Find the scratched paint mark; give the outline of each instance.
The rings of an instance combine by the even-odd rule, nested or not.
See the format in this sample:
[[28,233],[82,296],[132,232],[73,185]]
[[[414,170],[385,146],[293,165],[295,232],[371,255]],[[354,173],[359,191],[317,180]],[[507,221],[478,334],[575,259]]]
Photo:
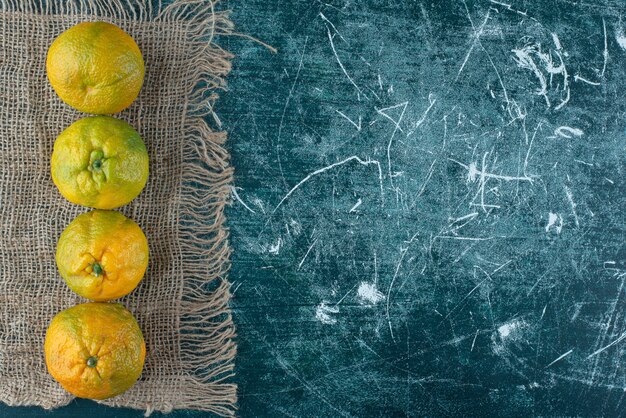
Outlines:
[[359,198],[357,202],[354,205],[349,211],[349,213],[352,213],[356,211],[358,207],[362,204],[362,199]]
[[620,27],[616,30],[615,34],[615,38],[618,44],[622,49],[626,50],[626,36],[624,33],[623,29]]
[[511,333],[515,331],[520,326],[520,322],[514,321],[512,322],[501,325],[498,329],[498,332],[501,339],[505,339],[511,335]]
[[[401,125],[409,102],[405,100],[405,102],[385,108],[381,109],[376,109],[377,112],[383,116],[388,119],[394,124],[394,128],[388,142],[387,149],[387,154],[388,176],[392,187],[394,187],[393,180],[395,174],[392,174],[392,167],[391,148],[397,131],[403,132]],[[401,109],[400,114],[396,121],[388,112],[395,109]]]
[[520,319],[514,319],[501,325],[497,329],[498,335],[501,341],[505,342],[509,340],[518,340],[522,338],[524,329],[529,327],[528,323]]
[[374,305],[381,301],[385,298],[384,294],[378,290],[375,283],[361,282],[357,290],[357,295],[361,304]]
[[545,228],[545,232],[550,232],[552,230],[556,231],[557,234],[560,234],[562,230],[563,226],[563,219],[561,215],[559,214],[554,213],[550,212],[548,216],[548,222]]
[[240,197],[237,191],[237,188],[235,187],[231,187],[231,192],[233,197],[245,208],[250,212],[254,214],[256,214],[256,212],[247,205]]
[[576,208],[577,208],[577,204],[574,200],[573,194],[570,188],[566,186],[565,185],[564,189],[571,208],[572,214],[574,217],[574,219],[576,227],[580,227],[578,214]]
[[302,226],[299,222],[294,219],[290,219],[289,224],[290,230],[294,237],[295,236],[299,236],[302,232]]
[[[490,8],[485,15],[485,17],[480,27],[476,30],[475,27],[471,37],[471,44],[460,67],[459,68],[456,75],[455,82],[459,79],[472,53],[478,44],[481,36],[484,34],[485,26],[489,20],[491,11]],[[469,12],[467,9],[467,5],[464,3],[466,10],[469,16]]]
[[471,182],[476,182],[476,180],[480,178],[487,179],[496,179],[506,181],[522,181],[533,182],[533,178],[538,176],[514,176],[497,174],[493,173],[489,173],[483,170],[477,168],[477,163],[473,162],[467,165],[456,160],[448,157],[449,160],[454,162],[466,169],[468,171],[466,179],[468,183]]
[[595,82],[583,77],[579,74],[575,74],[574,77],[574,81],[578,81],[594,86],[599,86],[602,84],[599,82]]
[[305,261],[309,255],[309,254],[317,242],[317,238],[316,238],[311,245],[310,245],[305,254],[301,260],[298,266],[297,270],[300,270]]
[[327,33],[330,45],[336,60],[342,71],[348,80],[354,87],[358,91],[359,96],[367,97],[349,74],[346,69],[339,57],[336,48],[334,41],[335,35],[339,35],[345,43],[345,40],[340,34],[336,27],[320,12],[320,16],[324,21],[328,22],[335,32],[335,34],[331,33],[330,27],[327,29]]
[[506,10],[516,13],[523,16],[527,16],[528,15],[527,11],[523,11],[515,9],[511,4],[509,4],[502,2],[494,0],[489,0],[490,2],[491,3],[497,5],[502,6],[506,8]]
[[260,211],[264,214],[265,214],[265,207],[264,202],[259,198],[254,196],[250,198],[250,200],[255,206],[259,208]]
[[608,42],[608,38],[606,24],[606,20],[603,16],[602,20],[603,26],[604,43],[603,56],[603,66],[600,75],[601,78],[604,78],[609,58]]
[[269,245],[267,252],[271,254],[276,255],[279,253],[281,248],[283,244],[283,240],[280,236],[275,243]]
[[525,321],[518,319],[513,319],[497,327],[497,329],[493,332],[491,337],[492,345],[492,349],[495,354],[506,357],[509,345],[525,341],[524,340],[524,330],[530,326]]
[[546,368],[546,369],[560,361],[571,354],[571,353],[575,350],[571,349],[570,350],[564,353],[558,357],[550,363],[544,367]]
[[288,192],[279,202],[275,207],[271,213],[275,213],[286,200],[301,186],[313,178],[327,171],[343,165],[353,161],[355,161],[362,165],[368,166],[369,165],[376,165],[378,169],[378,177],[380,182],[381,200],[383,197],[382,174],[382,170],[379,162],[375,160],[364,160],[356,156],[352,156],[343,160],[317,170],[309,174],[292,188]]
[[339,308],[336,306],[328,306],[325,302],[321,302],[316,308],[315,312],[315,316],[317,320],[326,325],[332,325],[337,323],[337,320],[332,315],[339,313]]
[[560,137],[571,139],[569,138],[575,137],[573,136],[578,137],[582,136],[584,132],[580,129],[567,126],[561,126],[554,130],[555,135],[562,136]]
[[431,93],[429,93],[428,98],[429,104],[422,115],[414,124],[412,129],[408,132],[406,136],[408,137],[414,133],[417,129],[419,129],[426,120],[429,114],[436,103],[437,101],[436,97]]
[[304,42],[304,46],[302,52],[300,56],[300,60],[296,76],[290,90],[284,105],[280,122],[277,134],[276,144],[276,155],[279,169],[283,182],[285,182],[284,170],[283,170],[281,154],[281,140],[284,124],[286,113],[294,93],[294,91],[299,80],[301,71],[303,67],[304,58],[308,41],[308,36]]
[[[560,39],[556,33],[551,33],[554,46],[555,47],[546,52],[540,43],[531,43],[512,50],[515,56],[514,59],[519,67],[531,71],[534,75],[539,83],[539,88],[534,93],[544,98],[547,108],[554,107],[549,95],[551,88],[555,93],[560,101],[554,108],[556,111],[562,109],[570,100],[571,96],[571,92],[569,84],[569,73],[565,64],[564,58],[568,55],[563,48]],[[562,82],[555,88],[553,81],[554,76],[560,76]]]
[[359,114],[358,121],[358,123],[354,121],[342,112],[336,109],[336,112],[345,119],[352,125],[355,127],[358,132],[360,132],[362,128],[362,118]]
[[595,351],[587,357],[587,359],[591,359],[593,357],[598,355],[613,346],[617,344],[626,338],[626,332],[623,332],[621,336],[612,342],[605,346]]

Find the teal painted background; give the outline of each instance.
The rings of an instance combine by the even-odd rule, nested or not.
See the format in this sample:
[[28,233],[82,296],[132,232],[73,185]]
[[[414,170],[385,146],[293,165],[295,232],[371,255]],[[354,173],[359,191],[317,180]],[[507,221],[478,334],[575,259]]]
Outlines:
[[[228,3],[240,31],[260,38],[279,49],[276,55],[246,40],[231,38],[221,40],[238,57],[217,111],[230,136],[238,197],[228,211],[233,245],[233,310],[238,329],[237,381],[239,385],[241,417],[452,416],[621,415],[626,388],[625,245],[625,87],[626,31],[621,23],[626,7],[621,1],[471,1],[449,0],[427,1],[250,1]],[[141,416],[138,412],[105,408],[86,401],[80,401],[53,413],[31,408],[0,408],[0,416],[66,416],[88,412],[105,417]],[[198,413],[177,412],[171,416],[202,416]]]

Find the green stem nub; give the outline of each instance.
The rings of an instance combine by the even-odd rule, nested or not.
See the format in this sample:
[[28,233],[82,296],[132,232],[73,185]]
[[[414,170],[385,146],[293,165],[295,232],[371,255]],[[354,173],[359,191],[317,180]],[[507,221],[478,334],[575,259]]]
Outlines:
[[101,150],[93,150],[90,155],[88,169],[91,171],[97,171],[101,170],[105,160],[104,152]]
[[97,362],[97,357],[93,356],[88,358],[86,363],[88,367],[93,368],[96,366]]
[[96,277],[99,277],[102,273],[103,275],[103,270],[102,266],[98,263],[97,262],[92,265],[93,272]]

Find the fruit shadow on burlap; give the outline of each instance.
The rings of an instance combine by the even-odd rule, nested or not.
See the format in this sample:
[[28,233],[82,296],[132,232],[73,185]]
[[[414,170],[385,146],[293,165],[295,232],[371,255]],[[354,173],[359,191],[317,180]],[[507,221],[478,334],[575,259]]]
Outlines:
[[143,193],[120,211],[141,225],[150,243],[150,262],[146,276],[135,291],[120,301],[136,316],[147,343],[147,359],[141,379],[127,392],[103,404],[166,412],[179,408],[204,410],[227,416],[234,413],[237,392],[231,378],[235,351],[234,330],[228,306],[230,295],[226,279],[230,250],[222,209],[228,200],[232,175],[228,154],[222,146],[227,136],[210,125],[212,106],[230,68],[231,55],[217,46],[215,37],[233,30],[226,12],[215,12],[211,2],[176,2],[168,7],[140,2],[130,7],[123,2],[77,1],[56,5],[0,0],[1,43],[0,58],[0,400],[10,405],[38,405],[48,409],[63,406],[73,399],[47,374],[42,349],[47,324],[58,311],[86,301],[71,292],[57,273],[54,257],[56,242],[63,229],[79,214],[89,210],[65,201],[51,182],[49,161],[55,137],[70,124],[85,115],[64,104],[53,91],[45,76],[45,58],[48,45],[64,30],[79,22],[101,20],[116,24],[129,33],[141,48],[146,65],[145,83],[137,100],[127,109],[115,116],[128,122],[142,135],[150,156],[150,175]]

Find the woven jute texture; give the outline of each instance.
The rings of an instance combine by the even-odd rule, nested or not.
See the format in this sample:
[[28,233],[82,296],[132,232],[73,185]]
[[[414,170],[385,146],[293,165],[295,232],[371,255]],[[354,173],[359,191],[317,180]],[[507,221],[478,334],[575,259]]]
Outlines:
[[231,55],[216,45],[216,38],[233,30],[226,11],[210,1],[176,1],[165,6],[154,1],[89,0],[53,1],[0,0],[0,275],[0,401],[12,405],[35,405],[55,409],[73,400],[47,372],[42,349],[47,326],[57,312],[85,301],[71,292],[58,274],[54,259],[56,243],[63,229],[79,214],[89,209],[65,202],[50,178],[50,158],[54,141],[61,131],[84,115],[64,104],[55,94],[46,78],[45,63],[48,46],[61,32],[82,21],[110,21],[128,32],[141,48],[146,66],[145,82],[139,97],[129,108],[114,116],[129,122],[143,137],[150,157],[150,178],[142,194],[120,211],[138,223],[149,238],[150,262],[144,281],[130,295],[120,300],[136,317],[146,340],[147,352],[144,372],[135,387],[103,404],[166,412],[179,408],[200,409],[227,416],[235,414],[236,388],[231,379],[235,352],[234,330],[228,305],[230,294],[226,277],[230,252],[223,211],[230,194],[232,173],[223,144],[227,136],[219,130],[219,120],[212,111],[217,91],[224,88],[224,76],[229,72]]

